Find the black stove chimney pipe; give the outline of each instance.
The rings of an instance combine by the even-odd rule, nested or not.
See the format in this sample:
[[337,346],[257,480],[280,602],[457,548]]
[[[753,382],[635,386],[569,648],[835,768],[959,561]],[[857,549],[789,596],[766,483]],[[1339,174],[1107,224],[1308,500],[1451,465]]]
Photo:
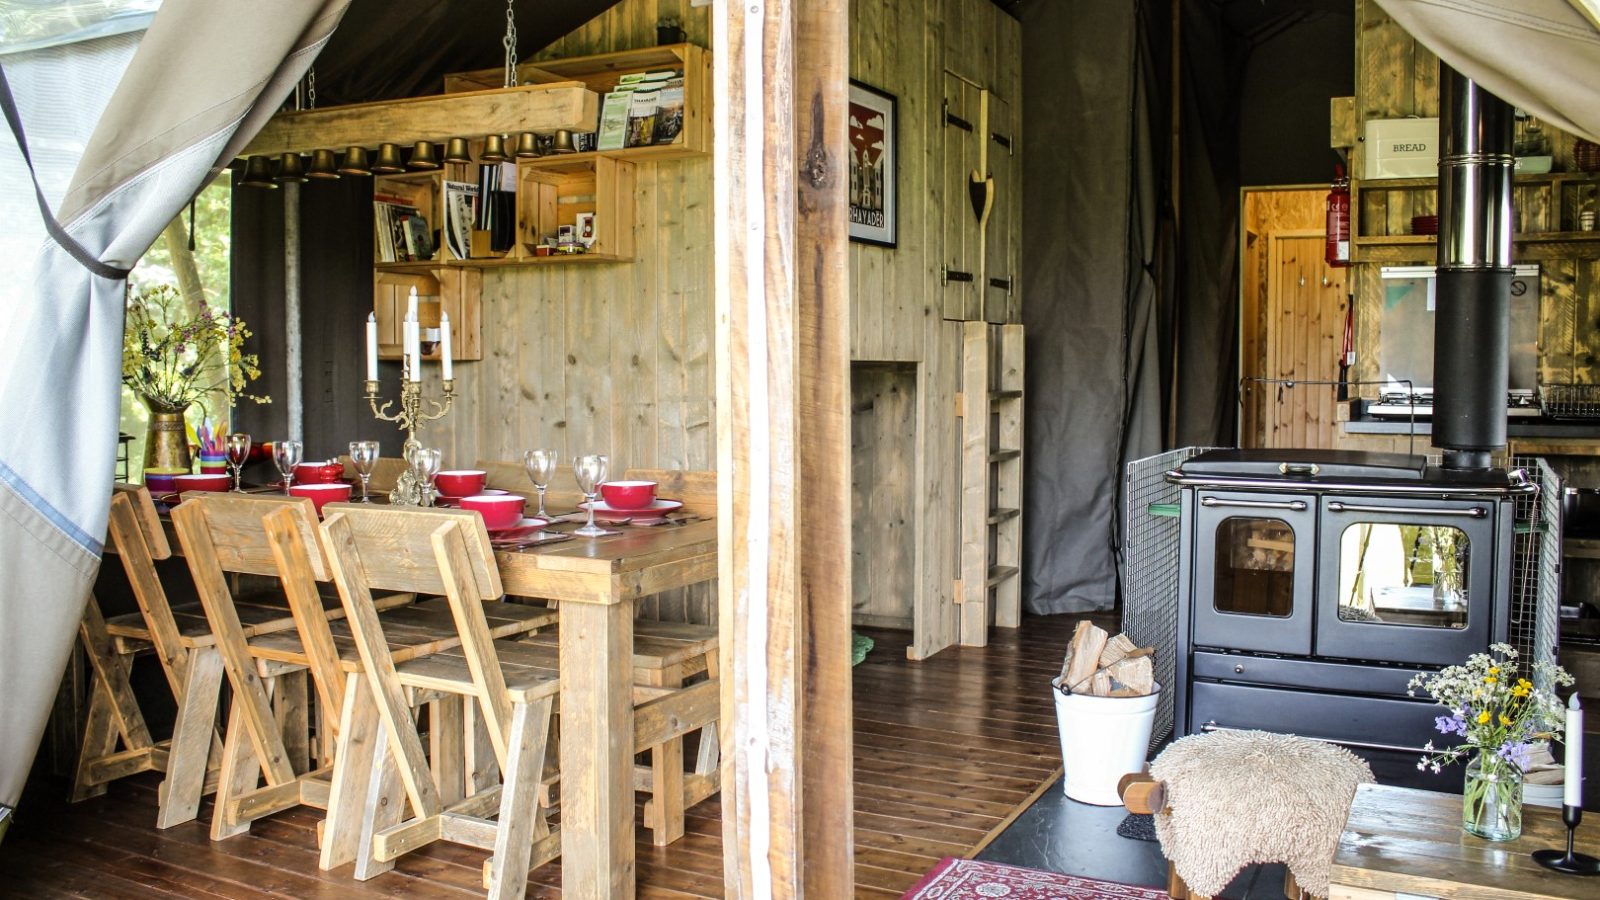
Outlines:
[[1513,275],[1512,250],[1513,111],[1511,106],[1441,62],[1439,81],[1440,99],[1439,224],[1435,315],[1433,445],[1443,450],[1443,466],[1448,469],[1480,470],[1490,468],[1492,452],[1506,447],[1510,288]]

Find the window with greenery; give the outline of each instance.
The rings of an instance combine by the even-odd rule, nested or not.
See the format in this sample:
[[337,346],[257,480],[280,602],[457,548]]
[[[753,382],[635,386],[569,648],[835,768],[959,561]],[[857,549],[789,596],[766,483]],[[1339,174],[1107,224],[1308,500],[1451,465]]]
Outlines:
[[[174,289],[187,309],[196,310],[202,297],[209,306],[222,311],[231,311],[230,284],[231,192],[230,175],[226,170],[196,197],[193,221],[193,251],[190,247],[190,214],[187,206],[167,227],[130,275],[130,291],[138,293],[164,286]],[[145,406],[125,384],[122,389],[121,432],[133,438],[128,445],[128,477],[137,480],[142,470],[149,413]],[[212,430],[226,429],[228,410],[225,397],[209,404]],[[191,444],[198,444],[198,430],[208,412],[198,403],[187,412]],[[123,474],[119,464],[118,477]]]

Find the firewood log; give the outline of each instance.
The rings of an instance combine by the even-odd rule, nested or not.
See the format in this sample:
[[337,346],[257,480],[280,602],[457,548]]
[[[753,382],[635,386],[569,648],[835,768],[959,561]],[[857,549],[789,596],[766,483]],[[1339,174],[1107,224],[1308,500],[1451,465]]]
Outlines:
[[1099,667],[1103,668],[1117,662],[1138,648],[1137,644],[1124,633],[1119,633],[1113,637],[1109,639],[1099,659]]
[[1086,619],[1078,623],[1070,643],[1063,667],[1061,680],[1064,685],[1072,686],[1091,676],[1100,668],[1099,661],[1109,637],[1107,632]]

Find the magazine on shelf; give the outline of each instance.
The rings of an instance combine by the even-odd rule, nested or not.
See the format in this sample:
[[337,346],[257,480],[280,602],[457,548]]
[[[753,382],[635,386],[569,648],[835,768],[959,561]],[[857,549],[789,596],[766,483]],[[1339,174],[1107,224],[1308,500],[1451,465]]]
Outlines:
[[630,99],[625,137],[625,147],[647,146],[653,144],[660,89],[645,89],[641,87],[633,92]]
[[443,181],[443,220],[441,230],[444,242],[453,257],[459,259],[468,259],[476,204],[479,191],[478,185],[464,182]]
[[596,143],[596,150],[618,150],[624,147],[632,88],[620,88],[607,94],[603,101]]
[[434,252],[432,233],[426,218],[419,213],[403,217],[403,224],[407,250],[412,260],[427,260],[432,259]]
[[663,82],[658,95],[656,117],[652,144],[670,144],[676,141],[682,131],[684,111],[684,85],[682,77],[674,77]]

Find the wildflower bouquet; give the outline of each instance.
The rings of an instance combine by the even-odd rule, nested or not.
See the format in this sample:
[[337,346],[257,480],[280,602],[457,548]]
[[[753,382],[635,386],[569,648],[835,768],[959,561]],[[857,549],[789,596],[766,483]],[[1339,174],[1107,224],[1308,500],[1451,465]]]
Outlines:
[[1464,796],[1464,826],[1472,833],[1495,840],[1510,840],[1520,833],[1522,776],[1534,743],[1557,738],[1564,723],[1565,708],[1555,694],[1555,687],[1572,685],[1573,678],[1559,667],[1542,661],[1533,663],[1530,673],[1544,688],[1520,675],[1517,650],[1500,642],[1487,653],[1474,654],[1462,665],[1450,666],[1435,674],[1415,676],[1408,686],[1410,695],[1422,688],[1451,713],[1436,718],[1436,730],[1465,740],[1448,748],[1436,749],[1430,740],[1417,769],[1440,773],[1442,766],[1469,758]]
[[163,284],[130,296],[125,321],[122,380],[153,409],[164,411],[182,411],[212,393],[220,393],[230,406],[238,396],[263,403],[269,398],[244,393],[249,382],[260,375],[257,355],[243,353],[243,343],[251,335],[241,320],[203,303],[195,314],[185,317],[177,290]]

